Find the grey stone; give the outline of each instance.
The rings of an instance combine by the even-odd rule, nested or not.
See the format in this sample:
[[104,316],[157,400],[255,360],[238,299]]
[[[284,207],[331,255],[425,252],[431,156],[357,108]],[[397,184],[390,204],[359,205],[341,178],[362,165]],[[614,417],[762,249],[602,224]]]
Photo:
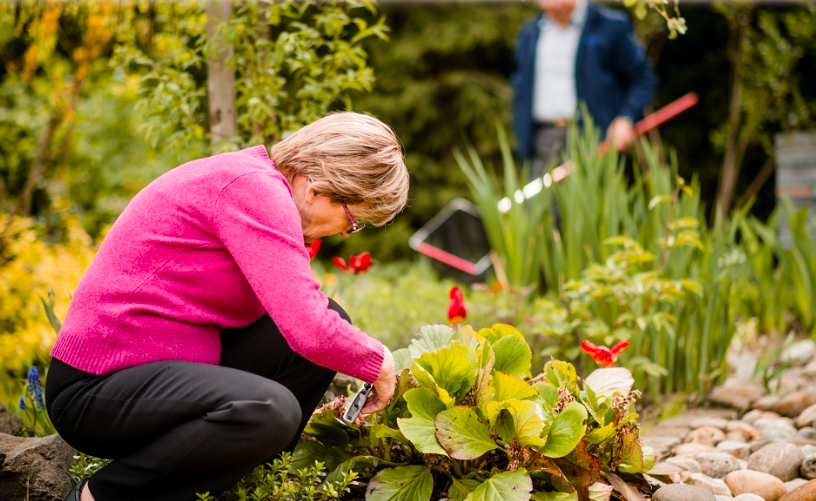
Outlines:
[[691,473],[686,481],[686,484],[702,488],[716,495],[732,496],[729,488],[723,480],[718,478],[713,478],[701,473]]
[[691,428],[695,429],[703,427],[710,427],[717,428],[721,430],[725,431],[728,425],[729,421],[723,418],[717,418],[713,417],[709,418],[704,417],[702,418],[698,418],[694,420],[690,423]]
[[778,478],[784,482],[792,480],[799,476],[799,469],[804,459],[804,455],[799,447],[786,443],[776,443],[770,444],[755,452],[748,458],[748,469],[764,472],[772,475]]
[[816,404],[816,392],[809,390],[804,390],[791,393],[786,395],[780,399],[772,410],[783,416],[794,417],[799,416],[806,409],[812,405]]
[[680,445],[675,448],[675,454],[679,456],[695,456],[700,453],[705,452],[717,452],[716,448],[708,445],[696,443],[686,443]]
[[28,438],[16,437],[6,434],[0,434],[0,458],[6,458],[2,463],[2,475],[0,475],[0,501],[51,501],[55,499],[63,499],[70,489],[68,469],[73,462],[74,449],[69,446],[57,435],[39,438]]
[[665,460],[666,463],[674,465],[682,469],[691,473],[701,473],[702,471],[700,464],[696,460],[688,458],[681,458],[673,457]]
[[323,405],[336,399],[337,397],[342,396],[346,397],[354,393],[359,387],[359,380],[350,376],[341,374],[337,374],[322,398],[319,405]]
[[775,439],[761,439],[761,440],[751,443],[751,451],[752,453],[757,451],[770,444],[775,443],[785,443],[785,440]]
[[734,456],[725,452],[703,452],[698,454],[695,460],[699,463],[702,473],[713,478],[723,478],[730,472],[741,469],[739,464]]
[[728,453],[736,458],[745,459],[750,456],[751,452],[750,444],[742,441],[723,441],[717,444],[717,449]]
[[816,428],[811,426],[807,426],[798,430],[796,434],[796,438],[798,439],[812,441],[816,440]]
[[747,441],[759,438],[761,434],[760,430],[754,426],[745,422],[736,420],[729,421],[725,431],[727,436],[733,433],[736,433],[742,436],[741,441]]
[[653,494],[652,501],[716,501],[714,494],[702,488],[681,484],[671,484],[660,488]]
[[768,411],[764,411],[757,409],[752,409],[743,416],[741,420],[746,423],[755,426],[756,421],[760,419],[776,419],[780,417],[779,415],[773,412]]
[[805,456],[814,455],[816,455],[816,446],[812,445],[804,445],[800,447],[800,448]]
[[0,402],[0,433],[3,433],[11,435],[15,435],[20,432],[23,426],[23,420],[11,412]]
[[757,421],[757,426],[761,431],[761,438],[766,439],[773,439],[788,440],[796,436],[797,430],[789,420],[784,419],[768,420],[761,419]]
[[800,475],[804,478],[809,480],[816,479],[816,454],[811,454],[804,457],[800,467]]
[[674,447],[681,443],[680,439],[676,437],[662,436],[652,436],[650,435],[642,438],[642,442],[643,446],[652,447],[662,457],[669,455],[674,449]]
[[709,426],[704,426],[693,430],[686,436],[685,441],[687,443],[696,443],[711,446],[713,446],[725,439],[725,434],[721,429]]
[[808,482],[808,480],[803,478],[797,478],[790,481],[786,482],[785,481],[785,486],[788,492],[789,492],[801,486]]
[[712,404],[728,407],[740,411],[749,409],[754,401],[765,395],[765,390],[760,384],[745,382],[727,381],[724,385],[714,388],[707,398]]
[[778,404],[781,400],[781,397],[777,395],[766,395],[756,400],[751,404],[756,409],[763,411],[767,411],[776,412],[776,408]]
[[796,424],[799,428],[816,426],[816,404],[810,406],[803,410],[796,420]]
[[811,359],[816,352],[816,344],[813,340],[805,339],[794,343],[784,350],[780,357],[782,361],[789,362],[795,364],[804,364],[811,360]]

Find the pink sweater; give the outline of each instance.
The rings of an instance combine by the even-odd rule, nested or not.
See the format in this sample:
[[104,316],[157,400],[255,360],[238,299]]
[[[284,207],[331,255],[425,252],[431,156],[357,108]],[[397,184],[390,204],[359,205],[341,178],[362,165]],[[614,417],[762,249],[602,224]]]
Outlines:
[[177,360],[211,364],[220,362],[220,330],[248,325],[268,312],[293,350],[315,363],[372,383],[378,378],[384,355],[383,345],[343,320],[337,313],[327,308],[328,301],[312,275],[298,211],[288,183],[269,158],[263,145],[237,152],[223,154],[186,163],[159,177],[136,195],[112,227],[76,291],[51,354],[68,365],[98,375],[158,360]]

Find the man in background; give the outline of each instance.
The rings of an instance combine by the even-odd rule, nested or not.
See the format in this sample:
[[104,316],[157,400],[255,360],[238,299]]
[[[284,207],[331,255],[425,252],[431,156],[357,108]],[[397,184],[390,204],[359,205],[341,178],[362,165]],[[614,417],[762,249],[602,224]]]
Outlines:
[[625,14],[582,0],[538,0],[542,13],[523,26],[517,38],[515,52],[516,69],[511,78],[514,94],[512,109],[519,157],[522,161],[532,160],[530,177],[540,177],[552,158],[559,154],[565,147],[567,124],[580,113],[578,104],[584,102],[598,129],[605,132],[604,138],[614,140],[618,150],[627,150],[636,139],[634,123],[642,117],[644,107],[651,101],[656,85],[656,77],[643,49],[635,39],[630,22]]

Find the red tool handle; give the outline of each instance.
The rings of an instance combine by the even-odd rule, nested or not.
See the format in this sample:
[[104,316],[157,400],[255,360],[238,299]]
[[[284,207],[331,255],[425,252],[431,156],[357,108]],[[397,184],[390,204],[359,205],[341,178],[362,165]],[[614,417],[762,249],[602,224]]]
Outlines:
[[[635,132],[638,137],[666,122],[697,104],[699,101],[698,97],[695,93],[691,92],[672,102],[644,118],[635,124]],[[608,152],[610,145],[608,139],[600,146],[599,151],[603,153]]]

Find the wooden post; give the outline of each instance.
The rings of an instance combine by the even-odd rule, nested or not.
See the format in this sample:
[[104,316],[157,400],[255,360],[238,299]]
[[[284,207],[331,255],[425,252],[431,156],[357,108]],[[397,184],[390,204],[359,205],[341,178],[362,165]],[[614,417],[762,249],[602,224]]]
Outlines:
[[231,0],[211,0],[208,5],[206,13],[206,36],[213,41],[213,50],[207,55],[209,106],[211,141],[212,146],[221,141],[237,135],[236,98],[235,72],[233,67],[227,62],[227,58],[233,55],[233,47],[226,42],[223,32],[218,32],[217,28],[219,24],[228,22],[232,9]]

